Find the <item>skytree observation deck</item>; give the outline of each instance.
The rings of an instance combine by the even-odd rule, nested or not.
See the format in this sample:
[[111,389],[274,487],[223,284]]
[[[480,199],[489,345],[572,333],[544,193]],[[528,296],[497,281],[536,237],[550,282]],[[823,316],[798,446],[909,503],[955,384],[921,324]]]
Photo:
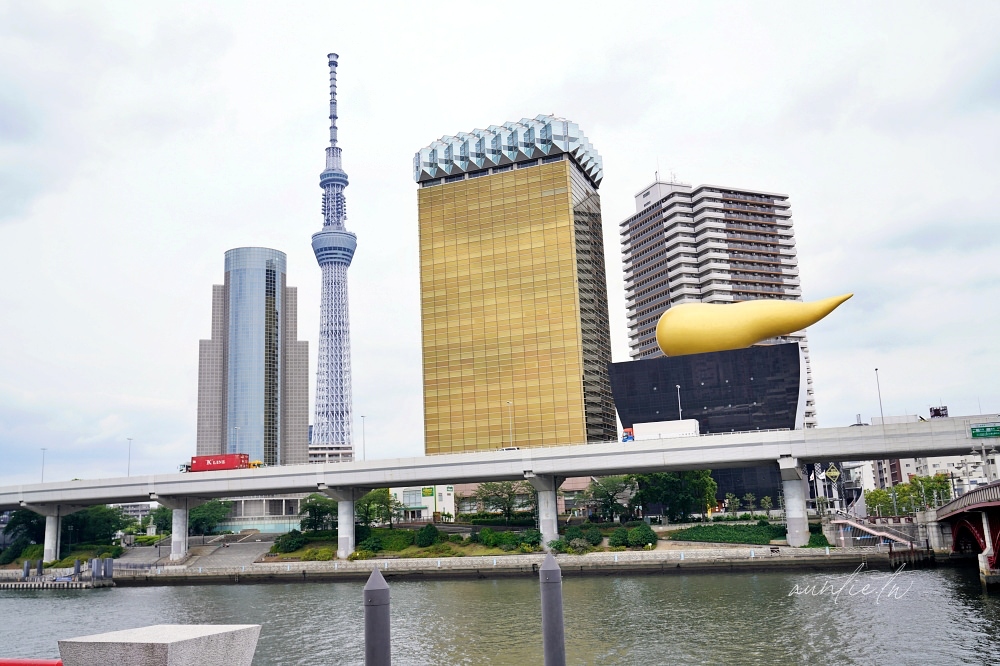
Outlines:
[[337,145],[337,109],[336,92],[338,55],[329,53],[330,83],[330,146],[326,148],[326,166],[320,177],[320,185],[323,190],[322,210],[324,219],[323,229],[312,236],[312,247],[322,272],[322,285],[314,427],[310,450],[310,462],[353,460],[350,330],[347,273],[357,245],[356,235],[345,228],[346,208],[344,189],[348,184],[348,178],[341,165],[341,150]]

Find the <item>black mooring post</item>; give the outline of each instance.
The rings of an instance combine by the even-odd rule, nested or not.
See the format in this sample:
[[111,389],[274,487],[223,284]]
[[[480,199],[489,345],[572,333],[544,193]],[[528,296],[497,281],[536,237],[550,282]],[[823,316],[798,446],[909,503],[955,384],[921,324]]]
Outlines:
[[539,571],[541,594],[542,627],[544,662],[545,666],[565,666],[566,660],[562,592],[561,569],[553,556],[548,553]]
[[365,666],[391,666],[390,626],[390,594],[389,587],[376,565],[364,589]]

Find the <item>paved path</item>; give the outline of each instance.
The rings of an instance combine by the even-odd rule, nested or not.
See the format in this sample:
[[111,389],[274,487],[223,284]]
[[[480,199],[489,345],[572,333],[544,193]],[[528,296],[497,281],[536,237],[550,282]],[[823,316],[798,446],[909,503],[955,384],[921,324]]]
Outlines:
[[272,543],[268,542],[231,543],[228,547],[219,547],[211,553],[198,558],[195,566],[207,568],[229,568],[247,565],[251,564],[270,549]]
[[[142,546],[128,549],[117,561],[129,564],[151,564],[160,559],[157,547],[151,546]],[[165,547],[162,547],[158,550],[165,555],[169,555],[169,542]]]

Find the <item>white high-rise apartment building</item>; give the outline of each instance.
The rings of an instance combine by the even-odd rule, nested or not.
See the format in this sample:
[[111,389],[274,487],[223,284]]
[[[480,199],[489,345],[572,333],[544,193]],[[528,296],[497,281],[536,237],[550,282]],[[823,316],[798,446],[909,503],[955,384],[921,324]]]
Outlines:
[[[631,359],[641,359],[662,356],[655,339],[656,322],[667,308],[688,302],[727,303],[767,298],[802,300],[792,219],[787,195],[738,188],[656,181],[635,195],[636,214],[620,223],[623,255]],[[798,342],[803,350],[807,374],[807,397],[804,422],[805,428],[817,425],[807,339],[804,331],[760,343]]]

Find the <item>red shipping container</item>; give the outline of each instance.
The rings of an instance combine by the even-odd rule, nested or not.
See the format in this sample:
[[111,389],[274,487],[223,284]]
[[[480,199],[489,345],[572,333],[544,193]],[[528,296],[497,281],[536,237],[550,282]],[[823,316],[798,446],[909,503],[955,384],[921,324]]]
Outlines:
[[190,472],[196,472],[220,470],[245,469],[249,467],[249,454],[220,454],[222,455],[200,456],[195,456],[191,458]]

